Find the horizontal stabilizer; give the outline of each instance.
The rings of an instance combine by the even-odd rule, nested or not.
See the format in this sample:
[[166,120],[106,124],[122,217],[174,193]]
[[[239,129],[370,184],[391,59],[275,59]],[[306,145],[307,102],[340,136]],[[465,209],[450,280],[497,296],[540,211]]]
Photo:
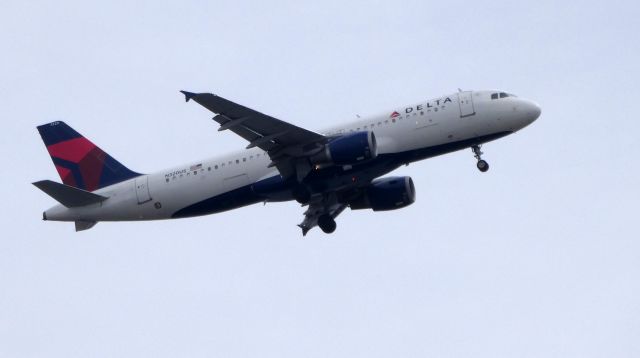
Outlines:
[[40,181],[32,183],[34,185],[50,196],[66,207],[80,207],[101,202],[109,198],[96,194],[80,189],[67,185],[48,180]]

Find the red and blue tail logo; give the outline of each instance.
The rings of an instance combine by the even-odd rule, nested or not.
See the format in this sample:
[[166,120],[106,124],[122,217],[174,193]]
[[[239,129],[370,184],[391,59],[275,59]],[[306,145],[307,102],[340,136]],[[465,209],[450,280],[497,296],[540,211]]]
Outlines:
[[64,184],[88,191],[92,191],[141,175],[130,170],[116,160],[62,121],[58,121],[38,126],[37,128],[44,142],[58,172]]

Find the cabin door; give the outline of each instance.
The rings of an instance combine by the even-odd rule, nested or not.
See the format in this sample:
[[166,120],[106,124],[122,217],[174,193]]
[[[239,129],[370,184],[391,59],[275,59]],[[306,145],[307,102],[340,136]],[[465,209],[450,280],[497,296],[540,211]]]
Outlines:
[[458,93],[458,100],[460,111],[460,117],[466,117],[471,116],[475,114],[475,110],[472,97],[472,91],[463,91]]
[[150,194],[148,186],[148,175],[143,175],[142,176],[138,176],[135,180],[136,192],[138,204],[142,204],[147,202],[151,200]]

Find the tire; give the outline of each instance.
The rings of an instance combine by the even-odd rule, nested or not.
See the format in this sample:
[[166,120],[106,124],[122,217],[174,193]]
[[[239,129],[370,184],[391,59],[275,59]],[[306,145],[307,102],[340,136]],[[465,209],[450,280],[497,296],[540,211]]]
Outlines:
[[481,172],[485,172],[489,170],[489,164],[484,160],[479,160],[477,163],[477,167]]
[[336,229],[337,225],[334,219],[329,215],[325,214],[326,215],[321,215],[318,219],[318,225],[323,232],[327,234],[333,233]]

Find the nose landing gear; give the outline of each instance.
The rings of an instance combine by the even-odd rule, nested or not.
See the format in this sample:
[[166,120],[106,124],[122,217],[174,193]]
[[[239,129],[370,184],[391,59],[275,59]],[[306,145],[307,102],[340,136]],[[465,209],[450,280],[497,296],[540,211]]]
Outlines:
[[478,160],[477,163],[477,167],[481,172],[485,172],[489,170],[489,164],[484,160],[481,157],[483,153],[480,149],[481,147],[480,145],[476,145],[471,147],[472,150],[474,154],[474,157]]

